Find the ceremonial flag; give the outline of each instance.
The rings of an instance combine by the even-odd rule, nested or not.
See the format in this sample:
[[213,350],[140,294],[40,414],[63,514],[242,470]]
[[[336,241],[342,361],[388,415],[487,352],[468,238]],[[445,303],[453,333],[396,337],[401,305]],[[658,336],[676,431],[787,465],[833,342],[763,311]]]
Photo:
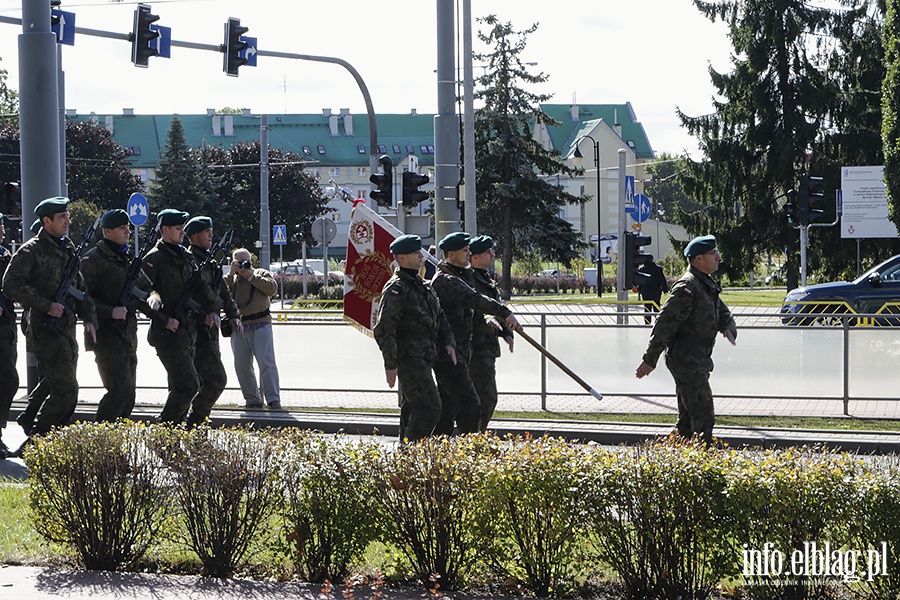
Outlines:
[[351,213],[344,278],[344,293],[343,298],[344,314],[343,318],[370,335],[374,326],[383,287],[392,275],[395,266],[389,245],[403,233],[361,202],[355,204]]

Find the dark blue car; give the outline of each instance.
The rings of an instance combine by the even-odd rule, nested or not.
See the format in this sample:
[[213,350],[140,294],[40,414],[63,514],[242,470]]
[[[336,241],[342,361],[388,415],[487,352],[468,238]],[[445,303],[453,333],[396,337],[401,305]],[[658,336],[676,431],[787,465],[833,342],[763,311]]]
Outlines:
[[[881,325],[900,326],[900,254],[868,270],[852,282],[832,282],[797,288],[787,293],[782,310],[782,322],[789,325],[841,325],[841,314],[876,314],[880,316],[862,317],[850,321],[850,325]],[[885,314],[898,315],[894,317],[881,317]]]

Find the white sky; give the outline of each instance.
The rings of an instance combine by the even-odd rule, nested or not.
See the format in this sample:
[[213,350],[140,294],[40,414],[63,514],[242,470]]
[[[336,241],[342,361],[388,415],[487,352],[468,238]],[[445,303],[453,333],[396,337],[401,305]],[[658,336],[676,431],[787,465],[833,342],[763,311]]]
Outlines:
[[[730,49],[724,25],[709,23],[688,0],[568,0],[557,4],[543,0],[471,0],[473,17],[495,14],[518,30],[539,22],[539,29],[530,35],[523,59],[550,76],[548,83],[532,91],[553,94],[552,103],[631,103],[656,153],[687,151],[698,159],[696,142],[681,128],[675,113],[676,105],[691,116],[710,112],[713,89],[706,69],[729,70]],[[259,49],[343,58],[355,67],[367,84],[376,113],[436,113],[435,3],[346,0],[310,2],[279,0],[161,0],[147,2],[176,40],[221,45],[225,20],[237,16],[259,42]],[[118,113],[127,106],[140,114],[204,114],[207,108],[249,108],[256,113],[320,113],[322,108],[349,108],[354,113],[366,112],[361,95],[350,74],[337,65],[261,57],[257,68],[242,67],[238,79],[223,74],[221,53],[173,47],[171,59],[151,58],[147,70],[131,65],[129,42],[79,35],[74,46],[63,46],[63,65],[66,75],[66,106],[81,113]],[[64,0],[61,9],[75,13],[78,27],[125,33],[131,32],[135,3],[94,0]],[[8,70],[13,87],[18,89],[18,26],[0,23],[0,67]],[[0,15],[21,18],[21,0],[0,0]]]

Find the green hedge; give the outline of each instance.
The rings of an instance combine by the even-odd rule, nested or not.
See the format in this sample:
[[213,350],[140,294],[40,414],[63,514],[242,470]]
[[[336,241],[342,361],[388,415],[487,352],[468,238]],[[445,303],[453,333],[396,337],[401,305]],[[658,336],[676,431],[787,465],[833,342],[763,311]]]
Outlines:
[[[173,545],[195,555],[204,574],[220,577],[286,564],[275,576],[319,582],[341,580],[361,570],[370,576],[376,547],[407,577],[434,591],[478,586],[509,593],[525,590],[538,596],[584,594],[599,584],[616,590],[611,597],[704,599],[716,594],[755,598],[897,598],[900,588],[900,478],[896,461],[868,460],[815,448],[775,451],[737,451],[681,442],[672,438],[632,448],[609,449],[549,438],[527,439],[474,436],[430,439],[399,447],[293,430],[208,429],[185,430],[120,424],[70,426],[38,439],[25,455],[30,474],[32,521],[41,536],[70,547],[87,569],[118,569],[140,564],[144,553]],[[789,570],[794,556],[823,556],[826,542],[833,558],[830,572]],[[777,552],[784,558],[779,572],[763,573]]]

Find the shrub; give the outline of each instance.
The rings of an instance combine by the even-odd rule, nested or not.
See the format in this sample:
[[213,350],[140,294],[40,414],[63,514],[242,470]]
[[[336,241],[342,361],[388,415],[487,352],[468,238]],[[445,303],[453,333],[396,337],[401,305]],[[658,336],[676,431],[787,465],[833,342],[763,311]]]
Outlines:
[[229,578],[244,559],[263,523],[273,514],[277,496],[274,480],[273,448],[268,442],[248,430],[239,428],[212,430],[205,426],[186,431],[160,427],[156,445],[172,475],[172,489],[183,519],[185,544],[199,556],[205,575],[221,578]]
[[696,599],[707,598],[721,578],[736,571],[737,551],[730,537],[732,507],[727,491],[727,474],[736,460],[735,455],[705,448],[702,443],[685,443],[671,438],[665,441],[645,444],[634,450],[596,453],[582,492],[591,512],[591,528],[596,537],[596,555],[613,569],[622,580],[629,598],[671,598]]
[[430,588],[455,589],[461,576],[475,561],[473,532],[476,515],[475,499],[478,493],[478,460],[481,456],[473,445],[481,436],[467,436],[458,438],[437,437],[402,446],[397,451],[375,459],[371,467],[377,490],[376,498],[387,517],[386,536],[406,554],[421,581]]
[[160,461],[145,447],[146,429],[133,424],[78,424],[57,430],[45,437],[37,438],[25,457],[31,484],[30,500],[34,527],[46,539],[74,548],[85,568],[92,570],[112,570],[131,565],[142,558],[159,533],[169,503],[160,485]]
[[849,547],[861,551],[861,567],[868,569],[869,558],[868,551],[873,550],[886,557],[886,569],[879,568],[879,573],[864,573],[862,584],[870,593],[870,597],[879,600],[894,600],[900,596],[900,521],[897,517],[900,512],[900,467],[896,455],[878,461],[874,469],[864,469],[854,480],[855,494],[850,500],[852,516],[849,521],[850,537]]
[[559,594],[562,580],[569,574],[585,541],[586,515],[580,493],[585,473],[584,446],[559,439],[545,437],[540,439],[508,440],[502,445],[494,439],[494,460],[484,463],[482,494],[479,499],[479,539],[484,541],[482,553],[488,563],[498,572],[524,580],[536,596],[543,597],[552,592]]
[[371,475],[365,468],[381,451],[380,444],[370,441],[351,443],[341,436],[323,436],[297,430],[286,432],[279,454],[280,471],[279,482],[284,494],[284,504],[281,510],[285,533],[284,540],[287,552],[305,579],[315,583],[344,580],[350,572],[351,565],[362,556],[368,544],[378,538],[380,523]]
[[817,576],[797,575],[787,568],[792,552],[804,550],[804,544],[830,542],[831,548],[839,548],[849,541],[848,521],[851,517],[854,494],[853,479],[860,469],[859,462],[819,447],[766,452],[745,462],[744,467],[731,473],[728,493],[739,505],[732,532],[747,550],[762,550],[767,542],[785,557],[784,572],[776,576],[754,577],[745,573],[748,594],[754,598],[777,599],[803,599],[835,596],[836,579]]

